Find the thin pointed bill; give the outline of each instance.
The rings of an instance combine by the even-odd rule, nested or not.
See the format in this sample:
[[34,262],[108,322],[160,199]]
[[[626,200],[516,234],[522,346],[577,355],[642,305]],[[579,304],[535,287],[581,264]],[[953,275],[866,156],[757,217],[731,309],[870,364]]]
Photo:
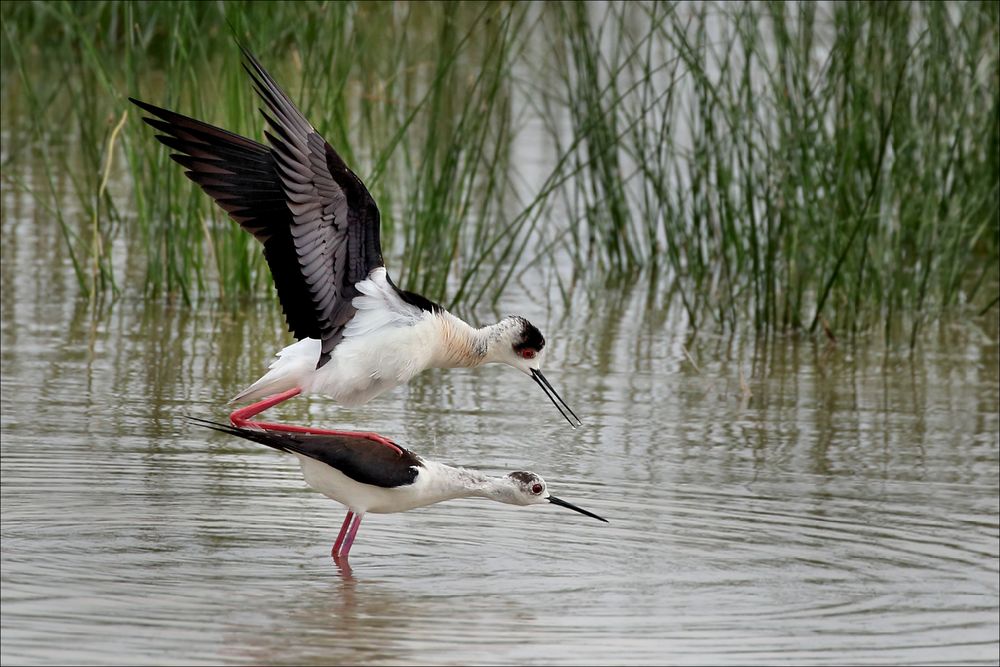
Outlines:
[[551,503],[573,510],[586,516],[608,523],[607,520],[595,514],[574,505],[568,502],[553,496],[548,496],[547,500]]
[[531,369],[531,374],[532,378],[556,407],[573,428],[577,428],[578,425],[582,425],[581,421],[550,384],[539,369]]

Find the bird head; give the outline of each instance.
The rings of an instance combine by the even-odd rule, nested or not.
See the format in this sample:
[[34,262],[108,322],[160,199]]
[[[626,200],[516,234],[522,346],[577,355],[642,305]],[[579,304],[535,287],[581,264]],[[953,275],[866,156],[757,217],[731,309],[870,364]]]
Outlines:
[[545,340],[540,331],[525,318],[518,316],[508,316],[489,328],[489,340],[486,354],[487,361],[504,363],[530,375],[532,370],[539,368],[544,354]]
[[573,428],[582,423],[543,375],[541,371],[541,363],[544,355],[545,339],[539,330],[525,318],[518,316],[508,316],[493,326],[486,354],[486,361],[507,364],[531,377],[567,420]]
[[533,472],[525,471],[510,472],[502,478],[493,496],[496,500],[510,504],[525,506],[547,502],[561,506],[601,521],[608,522],[599,516],[553,496],[548,492],[545,480]]

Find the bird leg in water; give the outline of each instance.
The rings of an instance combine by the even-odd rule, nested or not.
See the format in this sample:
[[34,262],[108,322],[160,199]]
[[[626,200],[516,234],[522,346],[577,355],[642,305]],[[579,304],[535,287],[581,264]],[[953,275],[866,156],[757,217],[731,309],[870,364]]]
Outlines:
[[339,557],[339,551],[351,522],[354,517],[353,511],[349,510],[342,525],[331,551],[331,555],[335,558]]
[[293,388],[232,412],[230,416],[231,423],[236,427],[255,428],[263,430],[280,431],[296,433],[329,435],[366,438],[380,444],[391,447],[398,453],[402,453],[402,449],[391,440],[374,432],[328,430],[315,428],[266,422],[251,421],[250,418],[269,408],[274,406],[301,393],[301,389]]
[[343,544],[340,556],[346,558],[349,554],[352,545],[363,517],[362,513],[355,514],[353,523]]

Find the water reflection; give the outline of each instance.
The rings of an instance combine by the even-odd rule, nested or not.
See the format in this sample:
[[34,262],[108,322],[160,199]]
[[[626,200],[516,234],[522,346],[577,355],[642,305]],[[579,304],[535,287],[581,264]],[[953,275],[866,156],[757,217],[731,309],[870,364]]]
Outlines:
[[512,508],[477,500],[456,501],[399,515],[370,516],[350,562],[333,563],[328,552],[343,517],[342,508],[305,488],[294,459],[185,426],[183,414],[224,420],[226,400],[260,372],[285,341],[277,309],[270,301],[190,306],[124,299],[96,310],[41,281],[29,238],[2,245],[2,505],[3,657],[5,662],[459,663],[984,662],[997,661],[1000,546],[998,335],[995,319],[929,330],[916,352],[797,338],[772,339],[764,349],[738,337],[718,337],[686,328],[682,306],[662,300],[651,309],[646,292],[611,291],[591,306],[581,293],[564,317],[512,292],[507,307],[542,324],[551,345],[546,373],[585,420],[579,432],[568,430],[530,381],[493,368],[430,373],[361,409],[345,410],[321,400],[295,400],[275,409],[274,419],[351,428],[375,428],[434,459],[489,471],[538,470],[554,492],[611,520],[607,525],[552,507]]

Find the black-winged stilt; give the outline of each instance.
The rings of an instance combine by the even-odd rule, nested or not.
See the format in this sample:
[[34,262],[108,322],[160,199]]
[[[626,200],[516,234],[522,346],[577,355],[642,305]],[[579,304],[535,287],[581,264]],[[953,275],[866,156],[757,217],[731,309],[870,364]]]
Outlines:
[[256,400],[260,401],[232,413],[231,421],[238,426],[252,424],[273,430],[302,431],[299,427],[249,421],[256,413],[298,394],[322,394],[348,407],[363,404],[385,391],[405,383],[427,368],[473,367],[497,361],[529,374],[574,428],[580,421],[539,370],[546,343],[540,331],[523,317],[513,316],[477,329],[422,296],[399,289],[386,273],[380,247],[379,210],[363,183],[312,126],[250,52],[243,47],[244,66],[266,108],[261,110],[272,132],[266,132],[270,147],[174,112],[131,98],[132,103],[156,117],[143,120],[161,133],[156,138],[177,152],[170,157],[186,168],[186,174],[261,243],[289,328],[298,341],[280,351],[266,374],[230,401]]
[[333,557],[342,558],[349,554],[363,516],[367,513],[398,513],[456,498],[480,497],[515,505],[530,505],[549,502],[605,522],[604,518],[549,494],[545,481],[535,473],[520,471],[497,477],[424,459],[415,453],[394,443],[387,445],[374,445],[364,436],[263,430],[225,425],[190,417],[198,425],[239,436],[297,456],[307,483],[316,490],[347,507],[348,513],[330,552]]

